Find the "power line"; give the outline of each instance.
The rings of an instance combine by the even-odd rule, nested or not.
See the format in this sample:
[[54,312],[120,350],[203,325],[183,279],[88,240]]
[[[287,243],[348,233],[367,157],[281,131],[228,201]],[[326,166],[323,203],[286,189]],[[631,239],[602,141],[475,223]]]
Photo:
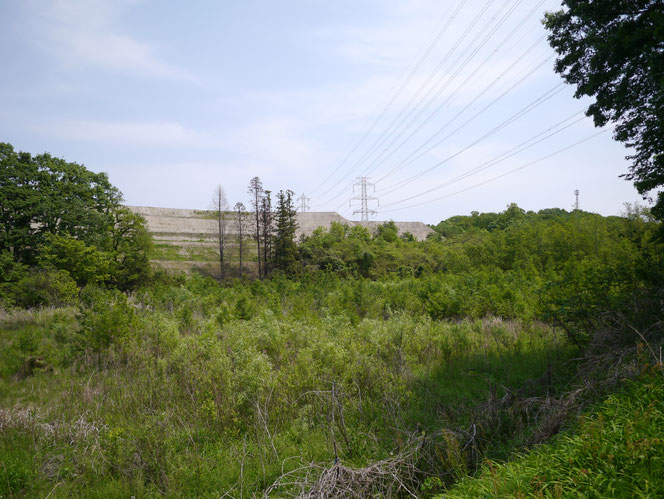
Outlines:
[[455,153],[425,170],[393,185],[386,188],[381,194],[387,194],[405,186],[455,158],[487,138],[495,134],[504,128],[508,126],[551,98],[564,89],[564,83],[561,82],[548,90],[543,94],[507,119],[483,135]]
[[[414,162],[455,134],[495,104],[506,95],[517,87],[551,59],[549,57],[517,81],[509,85],[507,89],[464,122],[430,147],[413,157],[425,145],[439,133],[446,128],[459,114],[449,121],[444,125],[415,150],[407,156],[391,170],[377,181],[377,183],[383,180],[393,173]],[[493,130],[493,132],[480,138],[474,143],[460,151],[456,155],[460,154],[473,145],[503,128],[512,122],[531,111],[538,105],[545,101],[541,102],[537,99],[516,114]],[[394,184],[388,187],[388,191],[382,191],[384,195],[389,193],[407,183],[409,179],[405,179]],[[559,87],[562,91],[563,84],[561,83],[554,88]],[[506,72],[507,70],[496,79],[497,82]],[[328,204],[330,200],[321,205]],[[542,96],[547,96],[547,92]],[[533,108],[529,107],[536,104]]]
[[[375,145],[377,146],[372,150],[368,151],[365,155],[357,164],[358,166],[374,153],[387,141],[394,136],[394,138],[380,154],[372,162],[376,162],[384,153],[388,151],[401,134],[408,130],[440,96],[449,86],[463,69],[467,66],[474,56],[486,43],[488,39],[502,24],[518,5],[523,0],[518,0],[507,14],[503,18],[488,34],[472,54],[465,58],[458,67],[456,66],[466,55],[472,48],[478,38],[472,41],[456,59],[450,68],[456,68],[450,76],[443,74],[435,84],[428,90],[424,96],[407,114],[400,119],[398,115],[390,127],[383,133],[383,137]],[[508,4],[512,0],[507,0],[480,30],[480,32],[486,31],[498,15]],[[469,33],[484,12],[480,12],[474,21],[467,29],[466,33]],[[413,113],[417,113],[401,130],[397,133],[398,130]],[[429,116],[425,122],[431,119],[435,113]],[[401,116],[411,102],[402,110]],[[490,4],[486,4],[485,9],[486,10]],[[431,95],[435,89],[435,94]],[[396,124],[392,129],[395,122]]]
[[[583,111],[579,111],[516,146],[468,171],[422,192],[401,200],[389,203],[383,207],[385,208],[393,206],[427,194],[465,179],[479,172],[496,165],[536,145],[586,119]],[[584,116],[564,126],[561,126],[580,114]]]
[[[392,121],[388,127],[379,135],[374,143],[354,165],[359,166],[379,148],[399,127],[404,120],[417,109],[420,105],[442,81],[441,77],[427,92],[422,100],[409,110],[411,105],[419,96],[429,84],[433,78],[452,55],[471,31],[487,10],[494,0],[488,0],[484,6],[467,27],[455,44],[447,53],[430,74],[425,82],[411,98]],[[464,54],[462,54],[452,66],[453,68],[456,63]],[[405,111],[408,111],[405,117],[401,118]],[[512,0],[506,0],[505,5]]]
[[[419,151],[436,136],[460,116],[496,84],[502,78],[511,70],[545,38],[541,37],[508,66],[499,77],[487,87],[466,106],[442,127],[384,176],[380,178],[378,182],[383,181],[386,177],[422,156],[465,126],[494,104],[539,69],[546,61],[541,62],[537,67],[522,78],[463,124],[452,132],[412,160],[408,161],[411,157]],[[387,157],[391,156],[411,138],[431,119],[439,112],[442,108],[492,57],[518,30],[544,1],[541,0],[511,31],[497,46],[491,54],[485,58],[456,90],[432,113],[427,117],[423,123],[394,149],[390,153]],[[469,63],[471,59],[488,40],[493,33],[498,29],[515,8],[516,4],[484,38],[471,54],[455,72],[454,77]],[[440,91],[432,98],[418,114],[402,131],[403,132],[412,126],[416,119],[420,117],[425,109],[440,95]],[[399,137],[396,136],[381,155],[391,148]],[[366,169],[362,174],[367,174],[374,170],[378,164],[377,162],[373,168]],[[323,206],[329,203],[332,199],[319,203]],[[341,182],[340,180],[327,191],[329,191]],[[465,50],[467,52],[473,44]],[[399,123],[402,124],[404,120]]]
[[426,59],[445,33],[462,8],[468,0],[461,0],[447,22],[438,32],[436,36],[399,88],[382,110],[377,117],[352,149],[337,167],[319,184],[311,191],[311,195],[331,179],[350,158],[370,134],[377,125],[411,80]]
[[503,78],[518,62],[535,48],[543,38],[533,44],[486,88],[462,109],[449,120],[417,148],[378,180],[379,183],[392,174],[415,161],[426,154],[469,124],[499,101],[535,73],[551,59],[546,59],[517,81],[509,85],[507,89],[447,135],[419,154],[418,153],[440,133],[443,131],[474,104],[489,90]]
[[[494,0],[489,0],[482,9],[475,17],[471,23],[462,34],[455,44],[429,75],[425,81],[418,89],[384,131],[376,139],[369,148],[348,170],[348,174],[352,173],[353,169],[364,161],[381,143],[382,137],[391,130],[394,125],[413,102],[429,84],[433,78],[462,42]],[[317,197],[323,197],[342,183],[347,178],[343,175],[338,181],[322,193]]]
[[[424,171],[417,174],[409,178],[392,185],[386,190],[381,191],[382,196],[393,192],[425,175],[436,168],[445,164],[485,139],[493,135],[515,121],[534,109],[561,91],[562,91],[564,84],[560,83],[550,89],[506,120],[465,147]],[[339,210],[346,202],[342,202],[335,210]]]
[[596,133],[589,136],[568,146],[526,164],[484,181],[446,195],[404,207],[385,210],[382,212],[390,212],[403,210],[427,204],[447,198],[457,194],[463,193],[475,188],[499,179],[523,169],[538,163],[562,153],[607,132],[613,129],[609,128]]
[[[458,87],[421,122],[418,127],[397,145],[387,156],[383,157],[395,144],[402,134],[411,128],[424,113],[442,94],[464,69],[468,66],[475,55],[485,46],[488,41],[503,24],[519,4],[518,1],[485,36],[481,42],[454,72],[445,83],[417,114],[393,139],[388,145],[372,162],[373,166],[363,172],[363,174],[368,174],[380,165],[380,160],[385,161],[404,145],[446,106],[452,99],[494,56],[525,23],[529,17],[533,15],[536,9],[531,10],[517,25],[496,47],[466,78]],[[546,37],[543,36],[510,65],[501,76],[496,79],[493,83],[485,88],[483,92],[478,95],[468,107],[493,87],[495,83],[514,67],[533,49]],[[466,49],[466,53],[473,45],[472,44]],[[538,6],[542,4],[544,0],[541,0]],[[488,28],[488,23],[483,29]]]

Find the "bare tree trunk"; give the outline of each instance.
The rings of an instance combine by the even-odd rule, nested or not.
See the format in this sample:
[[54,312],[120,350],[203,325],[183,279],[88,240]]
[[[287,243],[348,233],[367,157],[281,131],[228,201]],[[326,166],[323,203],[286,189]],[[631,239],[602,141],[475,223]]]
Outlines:
[[259,279],[265,274],[261,269],[261,244],[260,215],[261,202],[264,194],[262,183],[259,177],[255,177],[250,180],[248,193],[252,195],[251,203],[255,216],[255,238],[257,246],[258,275]]
[[261,201],[261,224],[263,248],[263,266],[264,274],[265,278],[269,274],[272,257],[271,253],[272,249],[272,244],[273,218],[271,202],[271,191],[264,191],[264,195]]
[[244,246],[243,248],[244,229],[246,214],[246,209],[243,203],[237,202],[234,207],[236,219],[236,223],[238,242],[239,264],[238,268],[240,277],[242,274],[242,265]]
[[225,250],[227,245],[227,219],[228,203],[223,189],[221,185],[217,185],[212,202],[214,210],[216,214],[218,225],[218,248],[219,254],[220,276],[221,280],[225,278],[225,272],[226,262],[225,260],[226,254]]

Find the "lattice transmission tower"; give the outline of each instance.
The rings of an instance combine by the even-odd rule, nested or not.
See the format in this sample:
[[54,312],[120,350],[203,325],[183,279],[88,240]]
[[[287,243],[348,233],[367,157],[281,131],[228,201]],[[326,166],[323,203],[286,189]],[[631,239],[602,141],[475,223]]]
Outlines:
[[579,190],[574,190],[575,200],[574,206],[574,210],[578,210],[580,209],[579,200]]
[[368,201],[376,201],[379,207],[379,201],[377,197],[367,195],[367,187],[372,187],[375,194],[375,185],[367,181],[369,177],[358,177],[358,182],[353,185],[353,192],[356,192],[356,188],[359,187],[361,194],[350,199],[349,206],[351,206],[353,201],[360,201],[360,209],[353,211],[353,215],[360,213],[361,215],[361,221],[369,221],[369,215],[376,215],[376,211],[368,208]]
[[311,200],[303,194],[297,199],[300,203],[298,209],[301,212],[306,212],[310,210],[310,207],[308,203]]

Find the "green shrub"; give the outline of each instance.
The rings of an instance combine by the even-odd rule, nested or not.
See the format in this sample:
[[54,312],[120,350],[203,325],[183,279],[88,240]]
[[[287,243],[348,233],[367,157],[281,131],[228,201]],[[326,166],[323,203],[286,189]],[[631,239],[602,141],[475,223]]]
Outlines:
[[85,306],[81,310],[78,317],[87,346],[91,347],[94,351],[99,352],[113,343],[129,335],[136,322],[135,310],[130,304],[126,295],[116,290],[106,290],[92,286],[86,286],[81,295],[81,300]]
[[44,242],[41,246],[38,261],[41,266],[55,268],[66,271],[80,286],[89,283],[103,283],[110,280],[112,263],[109,255],[93,246],[88,246],[82,241],[68,235],[45,234]]
[[51,269],[32,269],[27,275],[18,281],[12,289],[13,298],[17,305],[24,307],[51,306],[63,306],[77,303],[79,290],[75,282],[66,271]]

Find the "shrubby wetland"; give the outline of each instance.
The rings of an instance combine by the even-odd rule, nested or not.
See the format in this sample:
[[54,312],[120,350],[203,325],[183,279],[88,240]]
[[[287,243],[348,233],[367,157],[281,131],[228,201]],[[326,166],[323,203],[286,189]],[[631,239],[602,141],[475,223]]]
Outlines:
[[[342,153],[336,139],[360,136],[354,101],[382,92],[383,70],[406,54],[417,33],[402,26],[403,13],[423,8],[392,9],[399,19],[367,35],[357,23],[362,16],[387,20],[386,3],[356,11],[319,1],[323,9],[247,7],[244,25],[235,10],[159,8],[119,9],[112,3],[7,6],[3,74],[3,138],[0,144],[0,498],[298,497],[303,498],[664,497],[664,8],[661,0],[563,0],[557,12],[540,12],[543,2],[474,3],[471,22],[455,43],[440,42],[447,53],[427,79],[418,70],[467,1],[446,4],[448,19],[371,127],[334,171],[324,165]],[[96,157],[129,172],[144,161],[147,180],[168,171],[176,183],[186,174],[196,179],[176,186],[178,193],[211,174],[234,179],[237,172],[265,166],[287,184],[289,175],[332,180],[357,149],[359,158],[345,176],[363,175],[379,166],[408,174],[391,192],[417,180],[394,205],[429,196],[399,210],[436,202],[547,161],[537,182],[520,179],[496,194],[501,210],[442,218],[420,232],[393,223],[330,223],[298,233],[298,214],[292,185],[269,191],[257,176],[248,181],[248,203],[229,204],[221,184],[211,193],[211,206],[184,221],[216,227],[212,241],[192,229],[188,241],[158,237],[138,207],[129,208],[107,176],[75,163],[96,148]],[[526,210],[503,197],[524,188],[537,197],[563,169],[580,168],[593,183],[608,157],[601,148],[573,159],[561,154],[606,132],[628,148],[626,177],[648,204],[627,203],[619,216],[604,216],[578,209],[561,208]],[[497,105],[512,116],[494,127],[486,111],[513,90],[524,100],[542,90],[518,86],[531,75],[548,88],[538,69],[548,63],[572,87],[599,131],[590,136],[568,129],[574,142],[515,168],[509,162],[501,173],[450,193],[443,188],[514,156],[583,120],[581,111],[526,140],[478,144],[538,107],[534,129],[551,122],[541,104],[564,89],[561,82],[524,107],[515,99]],[[536,14],[547,31],[517,59],[498,49],[531,45],[521,27]],[[411,82],[424,82],[386,129],[376,126]],[[556,54],[540,56],[524,76],[507,76],[545,38]],[[389,157],[419,130],[437,130],[394,167]],[[16,150],[8,141],[58,148],[83,157],[66,159]],[[457,145],[437,146],[477,118],[473,141],[442,161]],[[367,222],[371,195],[365,175],[352,197]],[[439,186],[428,173],[450,160],[452,178]],[[352,66],[340,64],[342,53],[369,53],[371,63],[352,55]],[[531,13],[501,28],[520,4]],[[495,149],[503,154],[470,170],[474,161]],[[359,86],[348,74],[361,67],[368,79]],[[427,154],[436,164],[424,170],[412,163]],[[428,109],[458,74],[443,103]],[[362,154],[364,138],[377,141]],[[279,91],[255,86],[262,79]],[[180,40],[188,25],[196,34]],[[594,184],[595,195],[612,196]],[[316,17],[333,24],[310,24]]]
[[[661,224],[639,205],[626,205],[622,216],[609,217],[554,208],[530,213],[513,204],[500,213],[474,213],[442,220],[427,239],[420,242],[388,221],[372,232],[361,226],[331,225],[295,240],[297,220],[290,191],[279,191],[274,208],[259,179],[251,179],[259,200],[258,209],[247,211],[245,272],[232,273],[240,255],[236,232],[227,232],[218,274],[172,273],[150,264],[155,251],[143,218],[121,206],[121,196],[104,175],[47,155],[34,156],[0,145],[2,201],[0,251],[0,497],[345,497],[632,496],[654,497],[664,495],[664,405],[661,348],[664,337],[664,248]],[[209,215],[231,225],[237,214],[219,207]]]

